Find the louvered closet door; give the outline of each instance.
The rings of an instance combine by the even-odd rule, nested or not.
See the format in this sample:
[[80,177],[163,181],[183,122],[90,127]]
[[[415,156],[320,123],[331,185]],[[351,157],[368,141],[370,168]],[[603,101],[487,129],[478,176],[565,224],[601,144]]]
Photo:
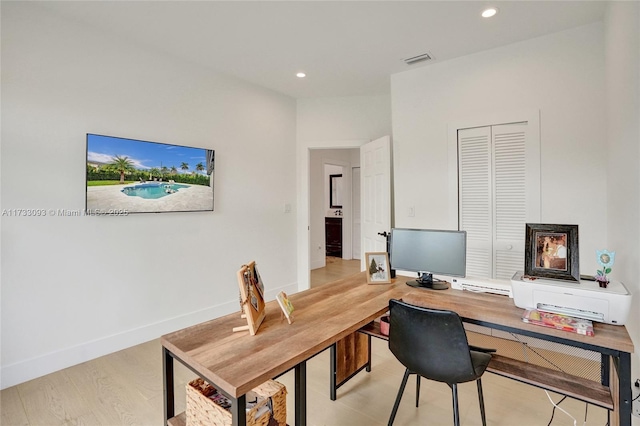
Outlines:
[[491,277],[493,261],[492,189],[492,168],[491,131],[490,127],[458,130],[458,159],[459,181],[459,219],[460,229],[467,231],[467,276],[482,277]]
[[459,215],[460,229],[467,231],[467,276],[510,279],[516,271],[523,270],[524,259],[525,225],[527,219],[526,176],[526,124],[519,123],[458,130],[459,200]]
[[526,196],[526,173],[527,169],[526,156],[526,124],[505,124],[491,127],[493,145],[494,191],[494,278],[510,279],[516,271],[524,271],[525,226],[527,213]]

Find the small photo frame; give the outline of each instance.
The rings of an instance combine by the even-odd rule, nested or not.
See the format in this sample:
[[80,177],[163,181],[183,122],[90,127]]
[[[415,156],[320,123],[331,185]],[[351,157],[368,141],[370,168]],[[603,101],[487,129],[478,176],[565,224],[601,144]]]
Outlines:
[[282,313],[287,320],[290,325],[293,321],[293,315],[294,307],[287,295],[284,291],[282,291],[276,295],[276,299],[282,311]]
[[578,225],[532,224],[526,223],[525,259],[525,276],[536,278],[545,278],[580,282],[578,240]]
[[386,284],[391,283],[389,259],[387,252],[365,252],[365,258],[367,282],[369,284]]
[[252,261],[247,264],[243,265],[237,273],[237,278],[240,291],[241,318],[246,318],[247,325],[232,328],[234,332],[247,330],[254,336],[266,316],[264,294],[264,286],[257,269],[255,261]]

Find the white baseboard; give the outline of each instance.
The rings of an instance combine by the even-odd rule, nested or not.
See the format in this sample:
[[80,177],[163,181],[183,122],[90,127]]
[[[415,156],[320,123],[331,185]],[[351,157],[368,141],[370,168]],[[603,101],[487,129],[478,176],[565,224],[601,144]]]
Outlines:
[[[113,335],[104,337],[52,352],[8,365],[2,367],[0,375],[0,389],[4,389],[54,372],[75,365],[127,348],[158,338],[163,335],[186,327],[226,315],[235,312],[240,312],[239,301],[235,300],[226,303],[186,314]],[[289,295],[297,292],[297,283],[275,289],[266,290],[265,297],[266,301],[274,300],[277,293],[284,290]]]

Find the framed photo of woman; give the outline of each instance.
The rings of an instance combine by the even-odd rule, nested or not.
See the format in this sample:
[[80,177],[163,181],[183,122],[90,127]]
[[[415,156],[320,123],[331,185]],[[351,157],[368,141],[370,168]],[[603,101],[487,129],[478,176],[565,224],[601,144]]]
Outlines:
[[525,263],[525,276],[572,281],[580,281],[578,246],[578,225],[526,224]]

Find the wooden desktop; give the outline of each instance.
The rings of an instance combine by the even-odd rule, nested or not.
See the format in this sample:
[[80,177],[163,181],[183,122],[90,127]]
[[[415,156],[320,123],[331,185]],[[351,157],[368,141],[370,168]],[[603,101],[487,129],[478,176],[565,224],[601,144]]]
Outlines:
[[515,307],[512,300],[504,296],[471,293],[457,290],[433,291],[412,288],[404,284],[406,277],[397,277],[390,285],[367,285],[364,273],[291,295],[290,298],[296,310],[296,320],[292,325],[282,319],[277,301],[266,303],[266,316],[256,335],[251,337],[248,333],[232,333],[232,328],[245,322],[238,312],[162,336],[165,396],[165,420],[172,425],[184,424],[184,415],[174,416],[173,361],[177,360],[224,393],[232,400],[232,421],[234,425],[245,425],[245,394],[254,387],[269,379],[275,378],[291,369],[295,369],[295,425],[306,425],[306,360],[329,347],[336,351],[352,351],[355,346],[358,354],[349,365],[334,365],[332,371],[336,372],[336,380],[331,383],[344,382],[368,364],[369,354],[366,339],[359,331],[387,311],[389,298],[402,299],[410,303],[456,311],[467,322],[532,336],[566,345],[589,348],[602,354],[602,387],[611,388],[609,403],[600,405],[613,410],[612,424],[631,425],[631,412],[630,355],[633,351],[633,345],[624,326],[595,324],[595,337],[583,336],[523,323],[520,319],[523,310]]

